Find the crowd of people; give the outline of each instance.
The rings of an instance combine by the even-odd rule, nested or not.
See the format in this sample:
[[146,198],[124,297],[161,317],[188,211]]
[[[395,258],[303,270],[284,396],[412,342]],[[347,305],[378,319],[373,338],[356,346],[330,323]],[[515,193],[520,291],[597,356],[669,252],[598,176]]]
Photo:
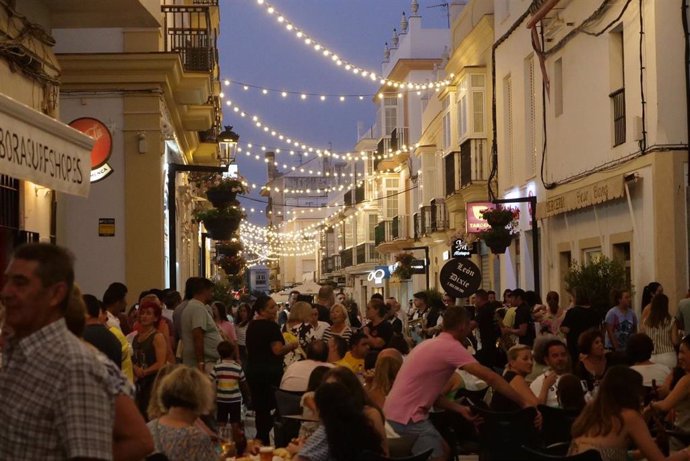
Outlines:
[[[690,433],[690,336],[681,336],[690,326],[690,299],[682,300],[675,317],[669,313],[669,300],[658,282],[645,287],[638,321],[628,291],[614,292],[610,310],[592,308],[584,292],[576,290],[569,306],[562,306],[558,293],[548,292],[545,306],[536,292],[506,289],[499,301],[494,292],[479,290],[467,301],[428,291],[415,293],[406,311],[396,299],[375,293],[361,310],[345,293],[323,285],[314,299],[294,290],[281,306],[267,295],[247,296],[226,304],[214,299],[214,283],[198,276],[186,281],[184,293],[154,289],[141,293],[131,307],[126,285],[113,282],[101,296],[82,294],[75,282],[72,257],[67,250],[51,244],[28,244],[17,249],[6,271],[2,295],[0,404],[0,459],[219,460],[231,454],[255,453],[279,440],[275,423],[279,392],[298,396],[302,425],[286,443],[285,452],[299,461],[349,461],[393,454],[397,439],[409,440],[412,454],[428,453],[433,460],[447,460],[452,452],[446,432],[433,414],[456,414],[459,432],[470,439],[481,430],[480,406],[506,416],[530,407],[563,409],[575,415],[569,442],[571,455],[594,449],[607,461],[641,457],[651,460],[690,458],[682,438],[672,436],[667,456],[649,431],[660,420],[680,433]],[[247,419],[253,418],[257,441],[246,440]],[[542,414],[535,410],[534,427],[541,431]]]

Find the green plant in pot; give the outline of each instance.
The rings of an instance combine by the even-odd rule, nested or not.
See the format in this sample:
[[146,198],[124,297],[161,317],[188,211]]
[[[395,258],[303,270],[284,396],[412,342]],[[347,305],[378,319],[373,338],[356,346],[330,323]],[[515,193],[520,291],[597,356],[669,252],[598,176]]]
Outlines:
[[216,208],[206,209],[195,212],[194,217],[197,222],[203,222],[211,238],[215,240],[227,240],[231,238],[234,232],[238,230],[241,220],[245,215],[238,207],[232,206],[225,208]]
[[396,276],[399,280],[407,280],[411,278],[413,274],[412,265],[413,260],[415,259],[413,253],[403,252],[395,255],[395,259],[398,264],[392,275]]
[[510,245],[514,236],[509,229],[505,227],[492,227],[492,228],[482,232],[479,235],[486,245],[490,248],[492,253],[497,254],[504,254],[506,250]]
[[220,266],[227,275],[236,275],[240,274],[246,265],[246,260],[241,256],[237,255],[235,256],[222,256],[217,258],[217,261]]
[[567,290],[573,295],[578,294],[580,298],[588,299],[592,308],[603,318],[612,304],[610,297],[613,290],[628,289],[624,264],[615,259],[610,259],[603,255],[593,259],[585,264],[573,263],[564,277]]

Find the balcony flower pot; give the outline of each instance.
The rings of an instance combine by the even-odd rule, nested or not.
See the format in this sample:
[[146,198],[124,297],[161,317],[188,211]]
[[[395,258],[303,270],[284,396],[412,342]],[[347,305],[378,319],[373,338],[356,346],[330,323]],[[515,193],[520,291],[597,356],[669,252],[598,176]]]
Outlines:
[[480,237],[491,250],[492,253],[497,254],[504,254],[506,250],[510,245],[513,239],[513,235],[510,230],[504,227],[493,227],[493,228],[484,232],[480,233]]
[[519,209],[510,209],[501,207],[497,207],[493,209],[486,209],[481,212],[482,216],[492,228],[504,228],[519,218]]
[[217,259],[217,261],[225,273],[230,276],[239,275],[243,270],[246,265],[246,261],[243,257],[239,256],[223,256]]
[[210,189],[206,191],[206,196],[207,198],[215,208],[226,208],[231,205],[237,205],[238,203],[236,199],[236,193],[228,190],[216,189]]
[[206,196],[215,208],[226,208],[238,205],[236,198],[238,194],[244,194],[248,192],[248,188],[245,180],[241,177],[232,178],[226,177],[220,174],[212,174],[214,175],[198,177],[194,182],[200,190],[205,192]]
[[238,229],[243,215],[242,211],[236,207],[229,207],[227,208],[216,208],[200,211],[194,214],[196,221],[203,223],[207,230],[211,239],[218,240],[229,240]]

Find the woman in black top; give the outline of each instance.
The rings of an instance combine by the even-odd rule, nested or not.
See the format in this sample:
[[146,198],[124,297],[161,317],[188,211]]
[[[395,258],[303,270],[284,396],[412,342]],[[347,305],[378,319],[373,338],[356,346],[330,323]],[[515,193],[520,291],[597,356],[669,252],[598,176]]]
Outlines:
[[258,317],[250,322],[246,334],[246,343],[248,358],[246,369],[246,374],[252,397],[256,418],[257,437],[266,445],[270,444],[269,433],[273,425],[273,419],[270,412],[275,408],[275,399],[274,392],[279,386],[283,371],[283,356],[299,347],[298,343],[285,344],[280,328],[276,320],[278,308],[274,300],[266,295],[257,299],[253,307]]
[[[532,353],[530,348],[525,345],[519,344],[510,348],[508,352],[508,364],[503,375],[504,379],[509,383],[511,387],[521,395],[525,401],[534,406],[538,405],[538,400],[531,390],[525,379],[525,377],[531,373],[533,366]],[[509,399],[498,393],[494,393],[491,402],[491,409],[495,411],[519,411],[521,407]]]
[[609,366],[608,355],[604,347],[604,340],[603,335],[600,330],[592,329],[582,333],[578,339],[578,348],[580,355],[580,359],[575,367],[576,373],[580,380],[587,382],[588,391],[593,391],[599,384]]

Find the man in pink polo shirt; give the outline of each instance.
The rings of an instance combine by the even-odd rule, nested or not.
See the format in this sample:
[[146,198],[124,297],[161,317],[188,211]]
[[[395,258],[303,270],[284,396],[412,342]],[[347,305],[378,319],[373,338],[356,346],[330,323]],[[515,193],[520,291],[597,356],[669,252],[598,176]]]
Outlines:
[[484,381],[498,392],[525,407],[529,406],[514,389],[500,376],[477,362],[461,343],[470,330],[468,313],[464,308],[453,306],[446,309],[444,316],[443,332],[436,338],[428,340],[415,347],[404,363],[397,376],[384,405],[384,413],[389,423],[399,435],[417,437],[412,449],[414,455],[433,449],[432,460],[447,460],[449,453],[448,446],[428,418],[429,409],[435,404],[441,408],[459,413],[467,419],[474,419],[469,408],[449,400],[440,394],[456,369],[460,368]]

